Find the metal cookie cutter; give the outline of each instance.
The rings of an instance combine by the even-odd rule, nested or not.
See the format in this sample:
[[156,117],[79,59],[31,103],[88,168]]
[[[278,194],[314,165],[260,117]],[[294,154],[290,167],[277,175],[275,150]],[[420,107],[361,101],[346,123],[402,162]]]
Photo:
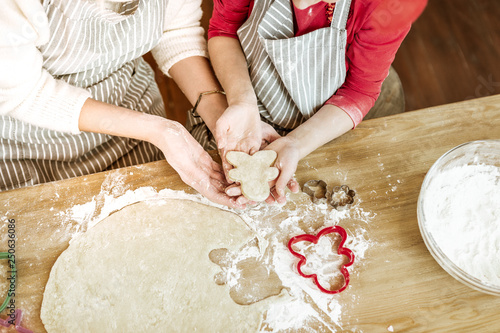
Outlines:
[[309,195],[314,203],[319,203],[321,199],[326,199],[326,202],[336,209],[339,210],[349,207],[354,201],[355,191],[350,189],[347,185],[335,186],[330,192],[326,183],[322,180],[308,180],[303,186],[303,192]]
[[330,205],[336,209],[342,208],[346,208],[354,202],[355,191],[350,189],[346,184],[341,186],[336,186],[332,189],[332,193],[329,195],[328,202]]
[[327,184],[322,180],[308,180],[303,186],[303,192],[309,195],[312,199],[313,203],[317,203],[319,200],[327,198]]
[[[318,288],[323,292],[329,294],[336,294],[345,290],[349,283],[349,274],[346,267],[351,266],[354,262],[355,257],[353,252],[349,249],[343,246],[346,240],[346,230],[339,226],[333,226],[322,229],[317,235],[304,234],[292,237],[288,243],[288,249],[294,256],[300,259],[297,265],[297,270],[300,275],[305,278],[311,278]],[[341,236],[341,240],[337,252],[340,255],[344,255],[349,258],[349,262],[340,266],[340,271],[344,278],[344,285],[340,288],[336,290],[330,290],[323,287],[319,282],[316,274],[307,274],[303,273],[301,268],[307,261],[306,257],[292,249],[294,244],[303,241],[311,242],[315,244],[318,242],[321,237],[331,233],[337,233]]]

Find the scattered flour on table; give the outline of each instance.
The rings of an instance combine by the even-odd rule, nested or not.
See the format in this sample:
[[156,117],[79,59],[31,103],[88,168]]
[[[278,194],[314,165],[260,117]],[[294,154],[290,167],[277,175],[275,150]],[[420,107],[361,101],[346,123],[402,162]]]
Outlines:
[[[297,273],[295,267],[297,260],[286,248],[284,240],[305,232],[314,234],[318,231],[314,229],[304,231],[300,226],[305,217],[315,213],[321,215],[324,222],[320,229],[341,223],[344,219],[349,219],[344,225],[348,234],[348,238],[344,246],[349,248],[355,253],[356,259],[353,266],[348,267],[352,284],[358,273],[356,268],[362,265],[365,253],[374,243],[368,236],[365,226],[375,217],[374,213],[364,211],[361,207],[361,198],[357,197],[356,202],[349,209],[337,211],[325,203],[296,205],[293,209],[282,206],[261,204],[243,211],[234,210],[214,203],[198,194],[194,195],[181,191],[165,189],[158,192],[151,187],[142,187],[133,191],[122,188],[118,191],[113,191],[111,186],[103,186],[100,194],[87,203],[71,207],[63,214],[70,220],[76,221],[80,226],[73,236],[90,228],[114,212],[137,202],[148,201],[153,205],[161,203],[162,199],[185,199],[212,206],[235,213],[242,218],[249,227],[257,236],[259,241],[258,248],[249,248],[239,253],[232,267],[228,269],[228,278],[227,285],[231,287],[238,281],[239,273],[235,268],[237,263],[249,257],[264,257],[264,253],[272,253],[265,258],[266,263],[273,267],[289,297],[271,304],[265,315],[265,331],[291,331],[302,329],[312,322],[320,323],[330,332],[334,332],[341,327],[341,320],[344,313],[338,295],[329,295],[321,292],[310,279],[305,279]],[[277,215],[284,216],[279,224],[270,226],[269,221]],[[351,294],[352,300],[358,299],[356,295]],[[349,288],[343,293],[350,292]],[[329,318],[327,323],[324,318]]]
[[423,207],[426,220],[426,225],[433,238],[446,256],[461,269],[484,282],[500,286],[500,168],[492,165],[467,165],[453,168],[436,175],[429,184],[427,189]]

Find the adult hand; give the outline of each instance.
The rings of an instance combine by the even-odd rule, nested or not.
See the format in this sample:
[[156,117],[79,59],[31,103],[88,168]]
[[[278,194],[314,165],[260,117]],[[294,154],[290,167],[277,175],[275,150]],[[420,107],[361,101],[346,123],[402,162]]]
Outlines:
[[166,120],[164,129],[160,132],[160,136],[155,139],[153,143],[157,145],[163,152],[168,162],[178,173],[184,182],[212,201],[220,204],[239,209],[244,209],[247,201],[245,197],[230,197],[225,192],[226,187],[229,185],[225,179],[222,167],[217,163],[210,156],[182,125],[176,122]]
[[256,105],[252,104],[236,104],[228,107],[219,119],[217,120],[214,134],[220,154],[225,175],[228,182],[232,182],[227,177],[227,173],[232,167],[227,161],[225,157],[226,152],[231,151],[241,151],[251,155],[259,150],[262,142],[262,130],[260,116]]
[[150,142],[161,149],[170,165],[177,171],[183,181],[214,202],[234,208],[243,208],[248,200],[242,196],[230,198],[225,192],[227,185],[222,169],[199,144],[181,124],[161,117],[139,112],[94,100],[89,98],[85,103],[79,116],[79,127],[80,131],[86,131],[133,138]]

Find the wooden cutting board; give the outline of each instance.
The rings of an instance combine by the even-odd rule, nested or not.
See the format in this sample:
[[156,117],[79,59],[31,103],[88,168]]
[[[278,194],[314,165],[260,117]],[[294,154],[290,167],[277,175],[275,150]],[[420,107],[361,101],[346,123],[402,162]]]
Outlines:
[[[464,286],[449,275],[436,263],[426,248],[418,229],[416,208],[420,187],[427,171],[440,156],[450,149],[465,142],[484,139],[500,139],[500,95],[421,110],[388,117],[365,121],[354,130],[315,151],[299,163],[296,176],[300,184],[311,179],[321,179],[330,184],[346,184],[355,189],[362,208],[375,216],[367,226],[367,233],[374,245],[367,250],[363,264],[357,268],[356,276],[347,291],[338,296],[343,305],[342,331],[384,332],[393,331],[431,332],[447,331],[494,332],[500,330],[500,298],[481,293]],[[17,306],[25,311],[23,326],[37,332],[45,332],[39,314],[44,289],[51,268],[58,256],[67,246],[72,234],[80,229],[76,218],[66,215],[70,208],[93,201],[101,204],[104,194],[118,196],[128,189],[151,186],[156,190],[167,188],[193,193],[166,162],[160,161],[143,165],[0,193],[0,250],[7,250],[8,219],[15,219],[16,242],[15,246],[18,274],[15,301]],[[108,180],[111,173],[122,182],[118,187]],[[3,282],[0,291],[3,295],[7,287]]]

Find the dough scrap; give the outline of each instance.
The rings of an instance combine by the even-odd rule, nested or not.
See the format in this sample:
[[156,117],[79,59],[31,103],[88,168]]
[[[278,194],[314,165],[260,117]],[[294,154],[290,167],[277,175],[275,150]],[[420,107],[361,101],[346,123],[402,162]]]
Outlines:
[[276,168],[271,166],[277,158],[277,153],[272,150],[262,150],[264,151],[259,151],[252,155],[249,155],[243,152],[231,151],[226,154],[226,158],[229,163],[235,167],[235,169],[230,170],[228,175],[230,179],[241,184],[242,194],[247,198],[254,201],[263,201],[268,198],[270,191],[268,182],[277,178],[279,174],[279,170]]
[[209,255],[210,251],[217,248],[225,248],[235,251],[253,239],[254,235],[241,218],[232,213],[188,200],[166,199],[134,204],[126,207],[105,219],[74,240],[57,260],[52,269],[45,289],[41,311],[41,318],[48,332],[254,332],[260,328],[263,313],[268,305],[265,300],[248,306],[238,305],[230,298],[228,286],[218,286],[213,279],[220,270],[219,266],[211,262]]

